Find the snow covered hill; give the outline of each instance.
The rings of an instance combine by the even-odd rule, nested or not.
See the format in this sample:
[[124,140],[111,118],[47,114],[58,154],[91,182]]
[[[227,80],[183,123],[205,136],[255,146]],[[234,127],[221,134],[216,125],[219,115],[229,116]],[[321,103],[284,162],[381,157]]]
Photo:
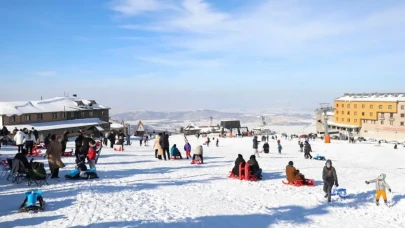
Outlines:
[[[167,161],[155,159],[152,147],[140,147],[137,141],[125,148],[125,152],[115,152],[108,148],[103,148],[97,168],[100,179],[79,181],[57,180],[52,179],[49,186],[41,187],[47,206],[44,212],[33,214],[15,212],[24,199],[24,192],[32,188],[22,184],[13,184],[5,180],[0,180],[0,227],[72,227],[76,228],[93,227],[223,227],[240,228],[253,227],[257,228],[274,227],[335,227],[401,228],[405,227],[405,164],[405,148],[394,150],[392,144],[382,144],[381,148],[373,144],[350,144],[346,142],[334,141],[330,144],[325,144],[320,141],[311,142],[314,151],[313,155],[321,154],[332,160],[338,175],[340,188],[346,188],[349,195],[345,200],[336,196],[329,205],[323,197],[321,174],[325,161],[305,160],[302,153],[298,152],[297,141],[280,140],[284,149],[281,155],[275,152],[276,142],[270,141],[270,154],[262,154],[258,161],[263,171],[264,180],[257,182],[248,182],[231,179],[227,177],[239,152],[247,160],[252,153],[252,138],[220,139],[220,147],[204,147],[204,165],[191,165],[188,159]],[[280,183],[285,177],[285,168],[289,160],[309,178],[315,178],[317,187],[293,187]],[[392,208],[375,205],[375,185],[366,185],[364,181],[375,178],[381,173],[387,174],[387,183],[391,185],[393,193],[387,193]],[[60,172],[61,178],[74,167],[74,158],[62,158],[68,166]],[[0,152],[4,158],[17,152],[15,147],[3,147]],[[182,136],[172,136],[169,142],[182,148],[184,143]],[[204,142],[202,138],[188,137],[193,147]],[[68,147],[74,147],[70,142]]]

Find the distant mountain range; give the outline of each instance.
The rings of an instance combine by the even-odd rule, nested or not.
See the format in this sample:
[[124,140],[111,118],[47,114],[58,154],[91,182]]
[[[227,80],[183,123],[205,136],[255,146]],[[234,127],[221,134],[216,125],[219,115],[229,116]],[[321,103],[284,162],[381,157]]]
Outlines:
[[212,116],[213,122],[217,123],[221,120],[227,120],[234,119],[239,120],[243,122],[261,122],[260,116],[266,116],[268,122],[273,122],[273,120],[280,119],[282,116],[288,123],[292,120],[296,120],[298,122],[314,119],[314,115],[309,113],[285,113],[281,112],[277,113],[242,113],[224,112],[213,110],[205,109],[200,110],[169,112],[143,111],[133,111],[112,115],[113,119],[126,121],[153,120],[186,121],[194,122],[209,121]]

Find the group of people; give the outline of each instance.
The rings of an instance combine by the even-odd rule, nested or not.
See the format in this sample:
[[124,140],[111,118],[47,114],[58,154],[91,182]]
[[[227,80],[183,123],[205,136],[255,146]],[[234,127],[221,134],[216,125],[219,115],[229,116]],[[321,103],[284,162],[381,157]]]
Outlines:
[[247,163],[249,165],[249,169],[250,175],[253,175],[257,177],[257,179],[261,180],[262,178],[262,170],[259,165],[259,164],[256,159],[256,157],[255,155],[251,155],[249,160],[246,164],[246,162],[241,154],[238,154],[238,157],[236,158],[234,166],[232,170],[232,172],[237,178],[239,175],[240,167],[245,167]]
[[300,148],[300,152],[304,152],[304,158],[306,159],[310,158],[311,159],[313,158],[311,154],[310,154],[312,151],[311,145],[309,143],[307,139],[305,142],[305,145],[303,141],[298,141],[298,144]]
[[33,130],[27,130],[19,129],[21,130],[16,129],[12,132],[15,132],[14,139],[18,148],[18,153],[21,153],[25,144],[25,151],[26,149],[28,154],[32,156],[33,154],[33,148],[35,143],[38,142],[39,136],[38,131],[33,128],[31,129]]
[[[258,147],[259,149],[259,143],[262,141],[258,141],[258,137],[256,136],[254,136],[253,139],[253,146],[254,154],[260,157]],[[270,146],[268,142],[266,141],[265,142],[263,145],[263,152],[265,153],[269,153],[270,149]],[[277,148],[279,153],[281,154],[282,148],[280,140],[277,140]],[[261,138],[265,137],[266,140],[268,139],[264,136]]]

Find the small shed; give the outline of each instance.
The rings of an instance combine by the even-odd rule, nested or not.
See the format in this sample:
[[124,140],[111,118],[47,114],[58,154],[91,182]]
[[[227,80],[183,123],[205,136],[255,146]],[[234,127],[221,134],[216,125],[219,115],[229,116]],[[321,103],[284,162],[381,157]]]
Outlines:
[[142,135],[146,134],[145,128],[142,122],[140,120],[135,131],[134,136],[144,136]]

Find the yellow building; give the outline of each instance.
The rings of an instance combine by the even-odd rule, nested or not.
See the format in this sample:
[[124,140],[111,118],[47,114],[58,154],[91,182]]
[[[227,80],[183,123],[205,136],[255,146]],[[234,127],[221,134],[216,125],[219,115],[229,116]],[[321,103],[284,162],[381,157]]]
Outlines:
[[347,132],[351,134],[367,137],[390,140],[405,140],[405,93],[373,93],[371,94],[346,94],[334,100],[334,115],[329,119],[328,123],[333,129],[337,129],[341,132]]

